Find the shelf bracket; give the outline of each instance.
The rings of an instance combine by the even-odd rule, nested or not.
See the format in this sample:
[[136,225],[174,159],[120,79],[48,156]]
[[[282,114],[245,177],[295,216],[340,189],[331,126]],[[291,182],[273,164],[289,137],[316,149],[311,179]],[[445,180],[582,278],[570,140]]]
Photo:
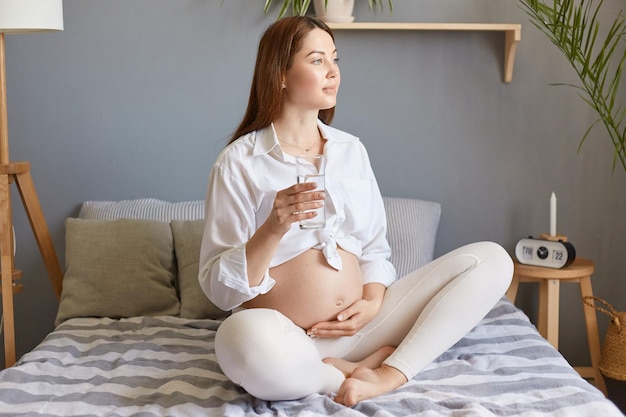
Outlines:
[[353,23],[328,23],[329,27],[334,30],[411,30],[466,31],[499,31],[505,33],[503,81],[509,84],[512,80],[515,57],[517,46],[521,39],[521,24],[477,23],[410,23],[388,22],[355,22]]

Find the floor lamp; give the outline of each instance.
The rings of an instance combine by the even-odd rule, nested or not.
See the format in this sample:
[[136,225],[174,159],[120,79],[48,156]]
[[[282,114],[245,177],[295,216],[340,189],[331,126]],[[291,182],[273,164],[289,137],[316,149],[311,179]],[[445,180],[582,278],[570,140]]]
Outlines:
[[26,162],[12,162],[9,157],[6,77],[5,44],[5,34],[22,33],[52,30],[63,30],[63,19],[62,0],[0,0],[0,264],[2,303],[2,315],[4,323],[4,335],[5,367],[11,366],[16,362],[13,294],[17,289],[13,281],[22,274],[14,268],[13,240],[10,185],[14,182],[18,189],[26,212],[57,297],[60,297],[62,276],[62,272],[41,208],[30,173],[30,164]]

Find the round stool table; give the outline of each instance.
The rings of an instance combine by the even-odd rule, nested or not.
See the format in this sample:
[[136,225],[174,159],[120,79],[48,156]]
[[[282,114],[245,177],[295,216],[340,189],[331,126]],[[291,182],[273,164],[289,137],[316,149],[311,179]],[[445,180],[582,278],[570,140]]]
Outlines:
[[[559,315],[560,283],[578,283],[582,297],[587,296],[593,296],[591,281],[591,276],[595,270],[593,261],[582,258],[576,258],[573,263],[568,266],[559,269],[522,264],[514,260],[514,273],[512,281],[506,295],[514,304],[520,282],[537,282],[539,286],[539,303],[537,328],[540,334],[558,350],[559,336]],[[576,371],[584,378],[593,378],[596,386],[606,395],[606,389],[603,377],[599,370],[599,364],[601,357],[601,351],[596,312],[591,306],[584,304],[581,299],[586,325],[587,335],[592,367],[575,367]]]

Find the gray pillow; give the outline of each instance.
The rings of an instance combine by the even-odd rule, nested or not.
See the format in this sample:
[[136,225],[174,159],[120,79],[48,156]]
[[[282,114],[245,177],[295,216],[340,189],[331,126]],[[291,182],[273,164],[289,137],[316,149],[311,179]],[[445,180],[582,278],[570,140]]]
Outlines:
[[387,238],[392,250],[391,262],[396,268],[399,277],[402,277],[424,265],[433,259],[435,243],[441,214],[441,207],[439,203],[411,198],[401,198],[383,197],[385,207],[388,227]]
[[184,318],[197,319],[216,319],[226,317],[229,313],[217,308],[206,296],[198,283],[200,249],[204,226],[204,220],[174,220],[170,223],[174,240],[174,244],[178,266],[178,282],[181,306],[180,316]]
[[[440,203],[412,198],[405,198],[383,197],[385,207],[387,215],[388,228],[387,237],[392,250],[391,261],[396,268],[400,277],[404,276],[433,260],[435,243],[441,214],[441,208]],[[173,203],[148,198],[142,199],[119,201],[88,201],[82,204],[80,218],[93,218],[103,220],[113,220],[121,217],[140,218],[146,218],[168,222],[176,220],[188,220],[201,219],[203,215],[204,202],[200,200],[186,201]],[[186,272],[187,276],[196,281],[192,272]],[[186,291],[192,293],[190,284]]]
[[116,220],[121,218],[157,220],[164,222],[169,222],[173,220],[189,220],[202,219],[204,216],[204,200],[195,200],[176,202],[172,202],[151,198],[140,198],[140,199],[113,201],[86,201],[82,203],[78,218],[102,220]]
[[117,318],[137,316],[178,315],[181,310],[175,286],[175,265],[173,241],[169,223],[149,220],[123,219],[112,221],[102,221],[68,218],[66,222],[66,270],[56,324],[74,317],[106,317]]

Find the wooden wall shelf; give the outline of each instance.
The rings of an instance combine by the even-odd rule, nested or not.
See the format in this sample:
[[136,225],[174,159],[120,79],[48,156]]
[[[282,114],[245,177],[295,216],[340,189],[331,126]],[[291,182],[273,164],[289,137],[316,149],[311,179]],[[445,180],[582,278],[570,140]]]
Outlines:
[[521,39],[521,24],[463,23],[407,23],[385,22],[355,22],[351,23],[328,23],[329,27],[334,30],[405,30],[422,31],[426,30],[433,31],[491,31],[504,32],[505,36],[504,67],[503,79],[505,83],[510,83],[512,79],[516,49]]

